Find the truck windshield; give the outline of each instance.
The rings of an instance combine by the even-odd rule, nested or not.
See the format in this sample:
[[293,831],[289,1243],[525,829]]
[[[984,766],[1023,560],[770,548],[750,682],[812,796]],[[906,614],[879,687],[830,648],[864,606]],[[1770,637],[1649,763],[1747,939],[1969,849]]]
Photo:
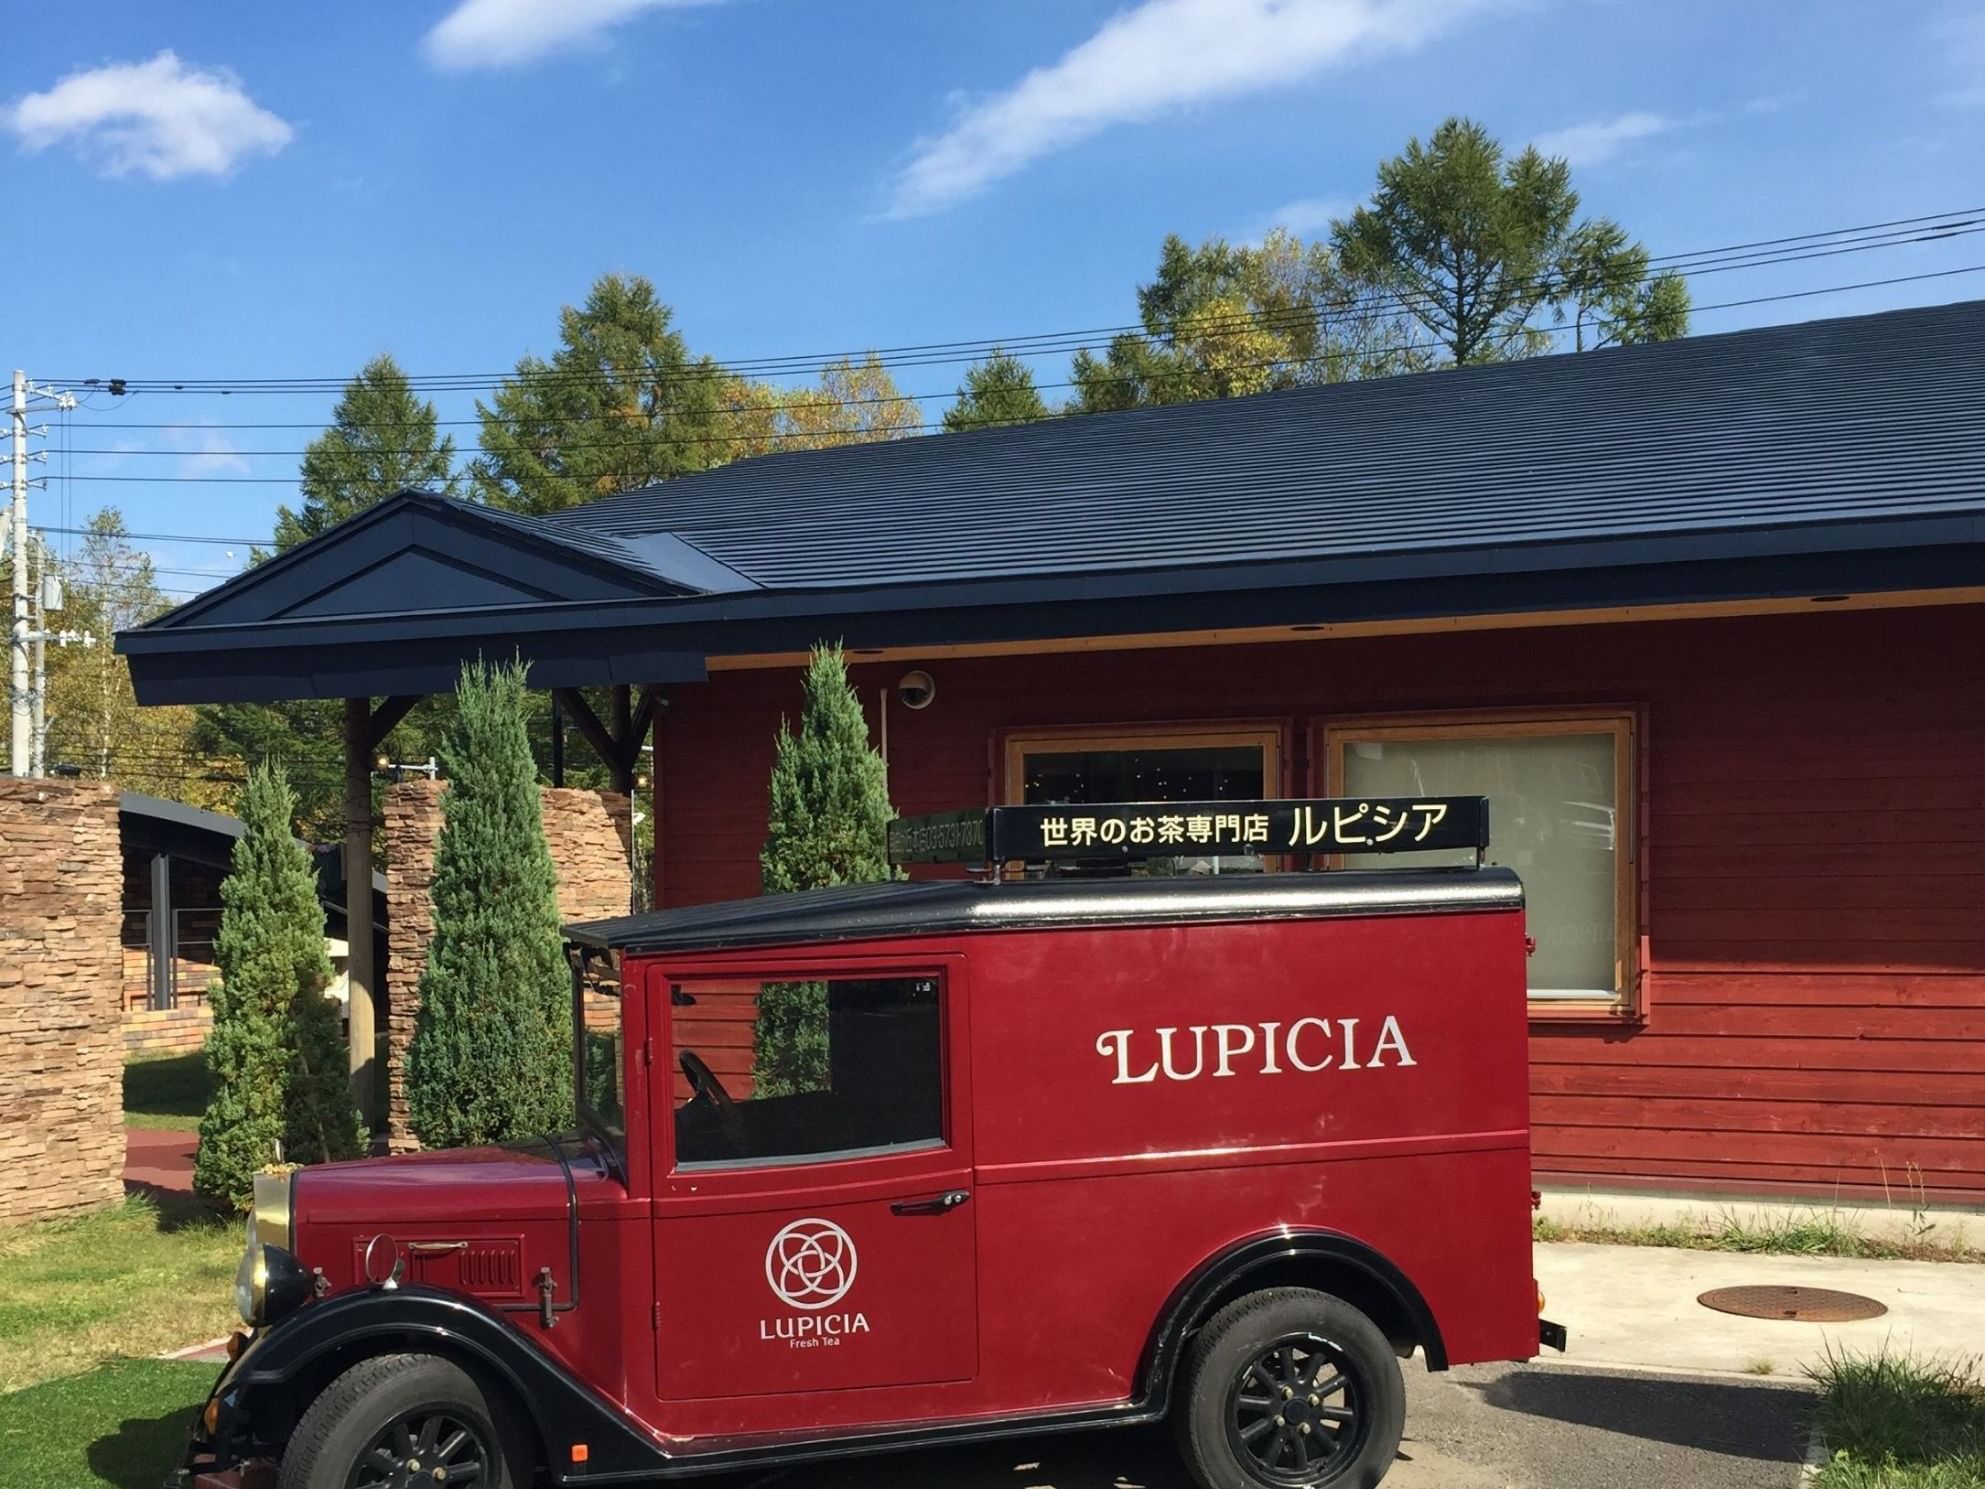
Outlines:
[[624,1146],[625,1118],[621,1089],[621,1036],[619,958],[616,951],[610,963],[589,958],[574,960],[573,981],[576,1094],[580,1117],[620,1149]]

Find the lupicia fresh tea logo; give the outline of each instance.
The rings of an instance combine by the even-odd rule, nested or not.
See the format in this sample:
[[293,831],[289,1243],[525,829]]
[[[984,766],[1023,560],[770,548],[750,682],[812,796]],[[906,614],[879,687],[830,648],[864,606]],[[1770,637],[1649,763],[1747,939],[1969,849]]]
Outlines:
[[761,1340],[786,1340],[793,1349],[838,1345],[842,1336],[871,1332],[867,1318],[862,1312],[826,1312],[851,1291],[858,1272],[858,1251],[850,1234],[839,1225],[823,1218],[803,1218],[788,1223],[773,1236],[765,1256],[765,1274],[772,1293],[796,1314],[760,1320]]

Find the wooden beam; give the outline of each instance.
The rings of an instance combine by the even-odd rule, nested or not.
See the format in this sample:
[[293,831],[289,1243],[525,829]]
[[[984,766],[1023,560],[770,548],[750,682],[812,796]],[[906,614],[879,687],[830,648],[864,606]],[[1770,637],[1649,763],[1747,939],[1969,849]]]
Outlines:
[[394,727],[401,722],[421,699],[421,695],[396,695],[383,700],[378,707],[370,712],[366,726],[367,754],[377,750]]
[[553,689],[553,695],[594,750],[603,763],[611,766],[617,751],[617,744],[611,732],[600,720],[582,693],[576,688]]

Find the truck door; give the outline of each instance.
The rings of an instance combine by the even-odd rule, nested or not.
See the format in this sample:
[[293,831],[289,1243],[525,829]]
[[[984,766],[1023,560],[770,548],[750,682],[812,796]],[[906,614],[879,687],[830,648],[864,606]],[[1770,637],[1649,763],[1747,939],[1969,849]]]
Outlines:
[[976,1262],[962,962],[932,967],[782,967],[712,976],[674,975],[650,996],[666,1008],[654,1082],[655,1150],[662,1165],[655,1222],[659,1396],[680,1401],[970,1380],[977,1366]]

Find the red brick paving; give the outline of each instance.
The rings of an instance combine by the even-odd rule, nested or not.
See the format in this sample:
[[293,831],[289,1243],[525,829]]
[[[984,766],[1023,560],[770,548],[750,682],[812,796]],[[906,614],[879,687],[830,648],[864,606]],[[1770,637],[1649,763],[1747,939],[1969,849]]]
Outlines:
[[158,1130],[126,1128],[126,1155],[123,1176],[127,1192],[154,1191],[191,1195],[197,1133],[192,1131]]

